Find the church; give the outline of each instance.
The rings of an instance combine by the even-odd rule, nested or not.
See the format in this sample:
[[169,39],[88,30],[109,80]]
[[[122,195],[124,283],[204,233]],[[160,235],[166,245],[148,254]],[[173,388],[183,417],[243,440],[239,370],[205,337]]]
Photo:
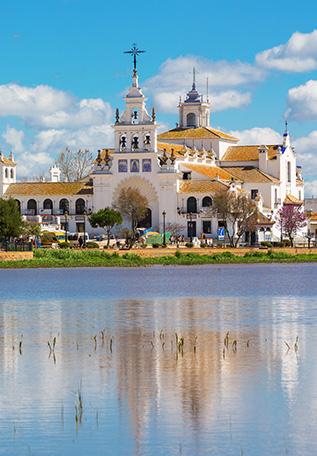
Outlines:
[[210,122],[210,113],[212,106],[208,98],[202,96],[197,89],[194,74],[192,86],[184,98],[180,98],[178,106],[179,117],[175,128],[159,134],[155,110],[147,111],[145,96],[140,88],[135,53],[131,85],[124,100],[125,106],[123,111],[116,110],[113,128],[114,134],[114,148],[100,148],[96,156],[90,176],[76,182],[62,182],[60,170],[55,166],[50,168],[50,182],[17,182],[17,164],[12,153],[7,157],[0,153],[0,197],[17,199],[22,215],[28,220],[40,223],[42,227],[68,228],[70,232],[87,232],[94,235],[101,232],[90,227],[87,214],[115,204],[122,188],[135,187],[148,199],[147,215],[140,225],[162,233],[164,216],[166,224],[178,224],[184,236],[189,238],[203,235],[215,239],[226,221],[219,220],[213,206],[214,195],[220,191],[244,191],[256,202],[259,211],[255,231],[248,234],[247,242],[276,241],[280,240],[280,228],[275,221],[278,210],[285,204],[302,205],[304,198],[304,183],[301,172],[301,167],[297,165],[295,152],[291,144],[287,126],[279,144],[240,145],[238,138],[213,128]]

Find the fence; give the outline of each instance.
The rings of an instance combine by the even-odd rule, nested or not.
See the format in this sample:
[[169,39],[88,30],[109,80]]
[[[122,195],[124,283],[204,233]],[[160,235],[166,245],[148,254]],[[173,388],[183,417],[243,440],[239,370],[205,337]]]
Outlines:
[[33,250],[32,242],[17,241],[13,242],[3,241],[0,244],[0,250],[8,252],[15,252],[19,251],[24,252]]

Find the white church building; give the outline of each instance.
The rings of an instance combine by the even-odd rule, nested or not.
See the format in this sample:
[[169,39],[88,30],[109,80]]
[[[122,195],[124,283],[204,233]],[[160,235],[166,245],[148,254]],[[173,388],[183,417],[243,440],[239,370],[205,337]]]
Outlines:
[[98,232],[89,226],[86,214],[115,204],[121,189],[131,187],[136,188],[148,199],[148,213],[141,225],[162,232],[164,212],[166,224],[180,224],[185,237],[199,236],[203,233],[208,237],[217,237],[218,229],[224,225],[225,220],[219,220],[213,208],[213,195],[222,190],[246,191],[257,203],[259,210],[256,231],[248,234],[248,243],[266,240],[280,240],[280,229],[275,222],[277,211],[285,204],[302,205],[304,198],[304,184],[287,128],[279,144],[239,145],[239,139],[210,126],[210,113],[211,103],[197,92],[194,78],[191,90],[178,104],[179,116],[177,127],[159,135],[155,111],[147,112],[146,99],[139,86],[138,75],[135,65],[131,85],[125,98],[125,106],[123,112],[116,111],[114,130],[114,148],[101,148],[96,156],[91,174],[81,181],[73,182],[60,182],[60,170],[55,167],[50,169],[51,182],[17,182],[17,165],[12,154],[8,157],[0,154],[0,197],[17,199],[22,214],[28,219],[41,223],[65,227],[66,221],[70,232],[82,232],[85,228],[90,234]]

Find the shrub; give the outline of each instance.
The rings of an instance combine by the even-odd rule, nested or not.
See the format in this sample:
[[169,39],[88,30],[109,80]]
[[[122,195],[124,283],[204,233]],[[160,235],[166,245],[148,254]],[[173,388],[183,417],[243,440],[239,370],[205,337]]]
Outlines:
[[152,246],[154,248],[158,248],[162,246],[158,243],[153,243]]
[[86,248],[91,249],[99,249],[99,244],[95,242],[91,241],[87,242],[86,243]]
[[192,248],[193,247],[193,243],[192,242],[188,242],[184,245],[188,248]]
[[63,241],[58,243],[59,247],[59,248],[64,249],[66,249],[70,247],[70,242]]
[[209,246],[205,243],[201,243],[200,246],[201,248],[205,248]]
[[268,241],[262,241],[261,244],[261,246],[271,248],[272,246],[272,242]]
[[176,258],[180,258],[182,255],[180,251],[178,250],[176,250],[175,255]]

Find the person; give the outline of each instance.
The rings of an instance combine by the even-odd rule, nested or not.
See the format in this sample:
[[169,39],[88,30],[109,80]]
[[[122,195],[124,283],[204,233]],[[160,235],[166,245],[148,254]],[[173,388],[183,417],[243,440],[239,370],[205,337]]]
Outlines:
[[78,240],[79,244],[79,247],[82,248],[84,243],[84,240],[82,236],[80,236]]

